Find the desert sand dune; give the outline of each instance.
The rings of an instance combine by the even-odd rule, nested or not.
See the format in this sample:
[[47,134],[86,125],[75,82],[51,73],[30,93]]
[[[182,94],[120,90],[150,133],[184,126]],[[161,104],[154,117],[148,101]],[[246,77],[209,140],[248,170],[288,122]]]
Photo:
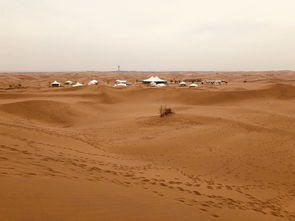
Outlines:
[[[185,220],[295,220],[295,115],[294,111],[295,91],[293,75],[289,73],[273,73],[272,77],[268,73],[250,74],[232,73],[210,74],[212,78],[219,76],[227,80],[233,79],[229,84],[218,87],[202,86],[195,89],[179,88],[174,85],[164,88],[149,88],[138,85],[123,89],[118,89],[108,86],[107,81],[118,78],[118,74],[35,74],[1,75],[0,110],[0,220]],[[81,76],[85,80],[102,77],[102,85],[77,88],[49,88],[47,83],[59,77],[63,81],[69,79],[78,80]],[[164,73],[161,77],[184,79],[191,77],[203,77],[207,74],[179,73],[174,74]],[[161,105],[168,105],[175,113],[164,118],[159,117],[159,109]],[[147,74],[125,75],[125,79],[132,81],[145,78]],[[21,82],[27,87],[8,90],[7,84]],[[246,77],[249,83],[241,83]]]

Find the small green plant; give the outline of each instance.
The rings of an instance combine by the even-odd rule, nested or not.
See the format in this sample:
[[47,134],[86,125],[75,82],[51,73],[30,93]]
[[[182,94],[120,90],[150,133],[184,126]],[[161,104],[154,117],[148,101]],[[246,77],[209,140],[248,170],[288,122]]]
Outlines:
[[160,117],[164,117],[168,115],[173,113],[171,108],[167,107],[162,105],[160,108]]

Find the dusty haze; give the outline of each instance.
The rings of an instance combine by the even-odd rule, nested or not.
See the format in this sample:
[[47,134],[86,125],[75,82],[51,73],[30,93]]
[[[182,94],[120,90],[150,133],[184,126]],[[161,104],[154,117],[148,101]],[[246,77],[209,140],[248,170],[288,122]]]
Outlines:
[[164,0],[160,1],[152,0],[103,1],[87,0],[44,0],[40,1],[26,0],[13,1],[7,0],[1,0],[1,12],[0,24],[1,29],[0,42],[0,71],[82,71],[93,70],[100,71],[115,70],[118,64],[125,70],[151,70],[155,71],[182,70],[228,70],[286,70],[295,69],[293,60],[295,48],[294,40],[295,36],[295,28],[293,11],[295,4],[293,0],[278,1],[274,0],[247,1],[237,0],[211,0],[207,1],[185,0]]

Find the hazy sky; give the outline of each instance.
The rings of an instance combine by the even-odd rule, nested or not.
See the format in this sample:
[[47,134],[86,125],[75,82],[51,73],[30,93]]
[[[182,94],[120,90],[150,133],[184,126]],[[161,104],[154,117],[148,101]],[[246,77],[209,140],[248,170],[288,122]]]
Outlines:
[[114,70],[119,64],[123,70],[146,70],[153,71],[176,70],[262,70],[295,69],[295,0],[290,0],[0,0],[0,71],[55,71]]

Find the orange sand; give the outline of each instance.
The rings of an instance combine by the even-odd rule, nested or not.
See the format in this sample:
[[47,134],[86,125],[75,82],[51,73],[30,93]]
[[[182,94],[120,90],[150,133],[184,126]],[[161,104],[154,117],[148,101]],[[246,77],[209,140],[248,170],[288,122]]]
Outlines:
[[[149,74],[114,73],[102,74],[91,73],[5,74],[0,75],[0,221],[95,220],[222,220],[228,221],[295,220],[295,72],[266,72],[264,73],[165,73],[158,76],[167,79],[205,78],[212,79],[223,79],[229,81],[228,85],[214,86],[202,86],[194,89],[180,88],[174,85],[164,88],[149,88],[139,85],[121,89],[112,88],[111,83],[116,79],[127,79],[133,83],[148,76]],[[93,79],[100,79],[100,85],[77,88],[66,87],[60,88],[49,88],[48,84],[53,81],[78,80],[85,83]],[[161,105],[168,105],[176,113],[165,118],[160,118],[158,111]],[[16,84],[21,84],[25,88],[14,89]]]

